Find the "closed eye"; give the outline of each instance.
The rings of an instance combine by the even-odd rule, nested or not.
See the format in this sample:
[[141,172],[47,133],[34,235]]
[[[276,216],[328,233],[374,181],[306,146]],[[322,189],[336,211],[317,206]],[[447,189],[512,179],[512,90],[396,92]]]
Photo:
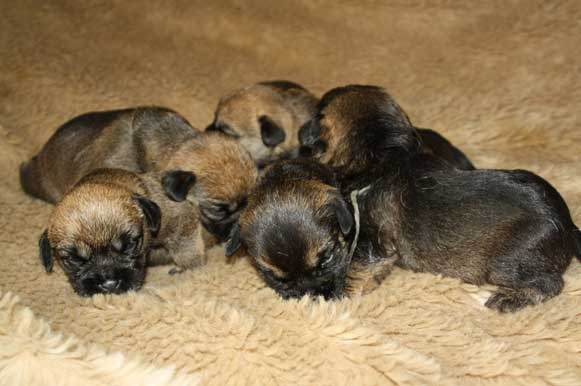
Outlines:
[[336,249],[334,245],[333,245],[320,252],[318,256],[318,264],[319,268],[324,269],[329,267],[334,260],[336,255]]

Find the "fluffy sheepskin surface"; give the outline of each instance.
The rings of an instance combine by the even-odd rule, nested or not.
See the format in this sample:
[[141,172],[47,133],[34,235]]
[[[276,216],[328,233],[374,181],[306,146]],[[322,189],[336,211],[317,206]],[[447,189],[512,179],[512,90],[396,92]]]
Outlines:
[[550,181],[565,196],[577,224],[581,224],[581,70],[578,52],[581,46],[581,1],[443,1],[339,2],[330,0],[281,2],[261,1],[36,1],[0,1],[0,231],[0,385],[180,385],[200,383],[210,385],[394,385],[439,384],[456,385],[581,385],[581,265],[575,259],[566,274],[564,293],[544,304],[504,316],[482,306],[491,288],[479,288],[451,279],[396,269],[376,292],[364,297],[332,302],[317,300],[283,301],[264,285],[245,259],[227,265],[221,249],[213,249],[208,266],[171,277],[166,266],[150,270],[145,287],[137,293],[81,299],[75,295],[60,269],[47,276],[39,262],[37,244],[52,207],[21,193],[17,176],[18,164],[35,153],[60,123],[82,112],[154,104],[175,108],[201,129],[210,122],[220,95],[260,80],[291,79],[320,94],[335,86],[353,83],[385,85],[418,126],[437,129],[464,150],[480,168],[529,168]]

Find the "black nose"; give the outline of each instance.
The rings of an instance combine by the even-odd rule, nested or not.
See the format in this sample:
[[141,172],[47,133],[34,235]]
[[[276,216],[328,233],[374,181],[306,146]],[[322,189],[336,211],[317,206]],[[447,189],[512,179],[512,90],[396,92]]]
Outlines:
[[109,280],[106,280],[102,283],[98,285],[99,289],[103,291],[105,293],[109,293],[113,292],[119,288],[122,281],[118,280],[113,280],[107,279]]

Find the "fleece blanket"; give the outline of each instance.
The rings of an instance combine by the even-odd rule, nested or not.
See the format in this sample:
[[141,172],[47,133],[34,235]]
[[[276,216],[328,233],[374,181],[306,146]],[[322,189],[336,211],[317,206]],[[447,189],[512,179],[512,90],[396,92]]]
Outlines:
[[83,112],[152,104],[172,107],[201,129],[210,122],[219,97],[235,89],[261,80],[288,79],[302,84],[319,95],[333,87],[351,83],[384,85],[407,111],[416,126],[437,129],[466,152],[479,168],[528,168],[550,181],[565,196],[577,224],[581,224],[581,69],[579,59],[581,40],[581,1],[510,0],[506,1],[259,1],[126,1],[21,0],[0,2],[0,308],[0,385],[256,385],[411,385],[422,384],[471,385],[580,385],[581,381],[581,266],[575,259],[566,274],[563,294],[541,305],[505,316],[482,306],[491,288],[466,285],[457,280],[397,270],[373,294],[334,302],[311,299],[284,301],[267,289],[245,259],[227,265],[221,248],[213,248],[208,265],[180,275],[168,276],[168,267],[151,268],[144,288],[137,293],[84,299],[75,296],[60,269],[47,276],[38,260],[37,243],[52,207],[21,192],[17,176],[18,164],[35,153],[60,123]]

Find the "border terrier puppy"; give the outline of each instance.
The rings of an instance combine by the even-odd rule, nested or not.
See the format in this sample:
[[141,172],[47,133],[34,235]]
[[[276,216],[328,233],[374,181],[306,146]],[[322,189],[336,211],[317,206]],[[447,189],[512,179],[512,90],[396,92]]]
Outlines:
[[[335,125],[331,122],[328,127],[333,128],[319,134],[316,122],[329,120],[329,117],[325,117],[323,112],[329,101],[334,98],[336,93],[341,93],[344,88],[336,88],[325,94],[317,106],[317,112],[310,121],[303,125],[299,131],[300,155],[305,156],[314,156],[323,162],[336,167],[347,167],[351,170],[358,169],[360,164],[367,165],[375,159],[382,158],[382,153],[388,149],[368,147],[374,141],[382,141],[385,135],[379,127],[368,126],[374,121],[366,122],[345,122]],[[444,137],[435,131],[428,129],[415,128],[415,134],[424,152],[432,154],[445,160],[459,169],[466,170],[476,169],[467,156]],[[359,105],[352,107],[364,111],[366,103],[373,102],[373,97],[385,102],[382,119],[387,119],[387,125],[402,127],[413,127],[406,113],[392,97],[381,89],[372,87],[367,90],[369,101],[363,100],[358,101]],[[347,161],[342,158],[352,145],[360,145],[357,149],[360,153],[356,163],[347,165]],[[351,124],[365,123],[367,126],[360,131],[365,131],[365,137],[354,137],[359,133],[353,133],[345,129]],[[327,146],[333,147],[333,152],[325,152]],[[371,154],[366,152],[372,149],[378,152]],[[347,88],[355,88],[367,86],[347,86]],[[347,109],[351,107],[342,105],[341,107]],[[365,116],[357,118],[365,120]],[[328,158],[333,154],[333,159]]]
[[75,118],[60,127],[36,156],[21,166],[20,175],[22,187],[28,194],[52,203],[57,202],[78,180],[91,171],[100,168],[119,168],[140,173],[154,171],[162,174],[162,183],[168,197],[176,201],[190,200],[199,205],[204,226],[220,239],[226,237],[257,178],[257,171],[248,152],[234,139],[219,133],[202,133],[196,130],[179,114],[169,109],[158,107],[139,107],[130,109],[88,113]]
[[316,158],[342,171],[341,186],[343,193],[367,187],[359,197],[361,213],[361,231],[349,273],[350,285],[370,289],[387,275],[392,264],[416,271],[440,274],[476,284],[490,283],[500,288],[485,302],[488,307],[505,312],[513,311],[542,302],[559,294],[563,286],[562,275],[574,255],[581,259],[581,234],[571,218],[568,207],[557,191],[545,180],[531,172],[520,170],[483,170],[463,171],[432,155],[422,152],[420,140],[414,128],[402,122],[398,107],[383,89],[370,86],[348,86],[333,90],[324,96],[317,117],[308,125],[308,143],[317,145]]
[[51,272],[55,258],[66,274],[75,292],[82,296],[91,296],[97,293],[119,293],[139,289],[144,282],[147,265],[175,263],[178,270],[191,268],[202,263],[205,258],[200,224],[196,209],[191,203],[177,203],[168,199],[161,189],[158,177],[147,174],[139,176],[133,172],[117,169],[98,169],[83,177],[56,205],[39,242],[41,260],[47,272]]
[[307,294],[316,296],[321,295],[328,299],[340,295],[343,291],[350,258],[350,247],[353,241],[354,220],[348,205],[341,196],[331,171],[322,165],[309,160],[296,159],[278,162],[269,167],[250,198],[248,207],[242,212],[238,226],[234,227],[226,246],[226,255],[231,256],[242,244],[246,247],[255,267],[268,285],[284,298],[296,298]]
[[239,139],[242,145],[250,152],[258,167],[262,168],[275,160],[295,157],[298,146],[297,134],[300,127],[311,118],[315,111],[318,100],[313,94],[298,84],[287,81],[270,81],[259,83],[242,89],[222,98],[219,103],[216,111],[214,122],[205,130],[216,130]]

